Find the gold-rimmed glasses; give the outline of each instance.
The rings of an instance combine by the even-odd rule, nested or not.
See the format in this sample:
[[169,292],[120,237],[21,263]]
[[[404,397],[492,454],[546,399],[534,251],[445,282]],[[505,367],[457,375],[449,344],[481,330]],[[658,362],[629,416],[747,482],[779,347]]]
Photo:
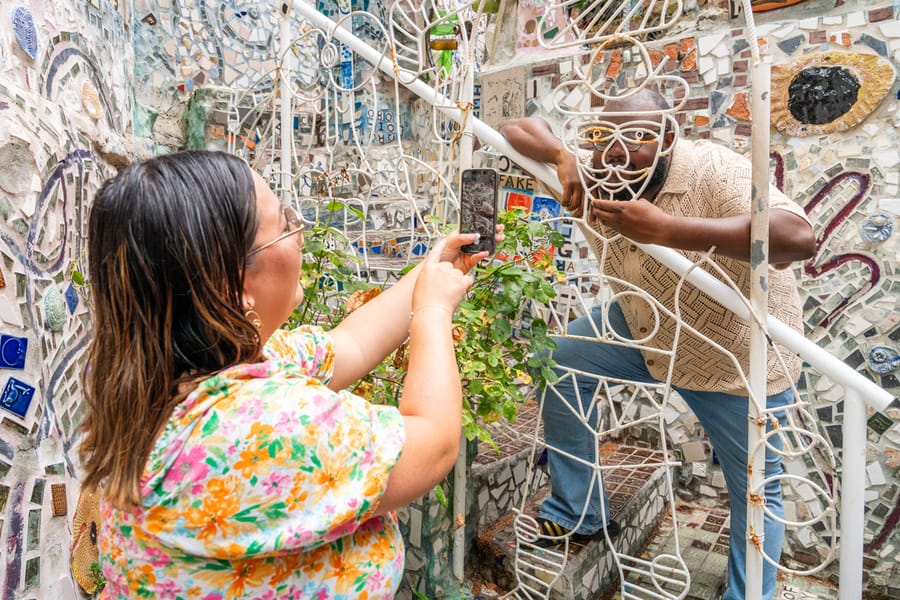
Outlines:
[[290,206],[286,206],[282,208],[286,223],[286,229],[283,234],[268,242],[258,247],[251,249],[247,254],[248,258],[256,254],[278,242],[286,238],[299,233],[302,235],[304,228],[304,224],[300,216],[294,208]]

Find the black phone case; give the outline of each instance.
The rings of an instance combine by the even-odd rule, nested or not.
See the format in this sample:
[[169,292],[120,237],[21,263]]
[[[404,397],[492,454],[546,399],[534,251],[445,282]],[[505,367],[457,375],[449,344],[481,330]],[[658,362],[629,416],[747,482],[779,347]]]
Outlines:
[[481,169],[466,169],[461,174],[460,197],[460,233],[467,233],[478,232],[481,236],[478,242],[466,245],[461,248],[462,253],[473,254],[485,251],[493,254],[495,250],[495,234],[498,212],[497,204],[498,188],[498,172],[494,169],[485,168]]

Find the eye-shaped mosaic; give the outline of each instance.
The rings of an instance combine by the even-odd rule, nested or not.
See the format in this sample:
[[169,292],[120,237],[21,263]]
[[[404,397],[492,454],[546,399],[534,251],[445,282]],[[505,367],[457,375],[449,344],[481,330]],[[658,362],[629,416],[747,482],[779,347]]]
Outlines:
[[826,52],[806,56],[788,65],[773,65],[771,84],[771,117],[773,125],[785,135],[804,136],[827,134],[847,130],[863,122],[877,107],[893,84],[894,70],[889,62],[874,54]]

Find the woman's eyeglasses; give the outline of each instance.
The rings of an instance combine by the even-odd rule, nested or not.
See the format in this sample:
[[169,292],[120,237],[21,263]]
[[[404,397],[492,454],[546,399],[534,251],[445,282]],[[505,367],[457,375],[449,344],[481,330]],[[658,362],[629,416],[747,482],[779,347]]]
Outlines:
[[248,258],[258,253],[272,245],[286,238],[299,233],[302,235],[304,228],[304,224],[301,218],[294,208],[290,206],[284,206],[283,211],[286,222],[286,228],[283,234],[268,242],[258,247],[251,249],[247,254]]

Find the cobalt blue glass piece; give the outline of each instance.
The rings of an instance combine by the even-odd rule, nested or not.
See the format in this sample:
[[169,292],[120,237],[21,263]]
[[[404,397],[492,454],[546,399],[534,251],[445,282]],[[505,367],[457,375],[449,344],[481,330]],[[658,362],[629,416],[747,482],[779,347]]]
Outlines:
[[893,220],[890,215],[883,213],[876,213],[867,218],[860,228],[861,235],[866,241],[871,243],[882,242],[888,239],[893,231]]
[[868,363],[871,369],[877,373],[882,374],[888,373],[900,367],[900,354],[895,350],[889,347],[883,346],[876,346],[871,349],[868,354]]
[[28,339],[4,334],[0,336],[0,367],[4,368],[23,369],[24,367],[28,344]]
[[17,42],[22,49],[32,60],[36,59],[38,51],[38,43],[37,34],[32,15],[28,9],[22,6],[18,6],[13,9],[11,16],[13,28]]
[[70,314],[74,314],[79,302],[78,294],[73,284],[71,282],[64,293],[65,298]]
[[35,388],[17,379],[10,377],[0,397],[0,405],[23,419],[26,415],[34,394]]

